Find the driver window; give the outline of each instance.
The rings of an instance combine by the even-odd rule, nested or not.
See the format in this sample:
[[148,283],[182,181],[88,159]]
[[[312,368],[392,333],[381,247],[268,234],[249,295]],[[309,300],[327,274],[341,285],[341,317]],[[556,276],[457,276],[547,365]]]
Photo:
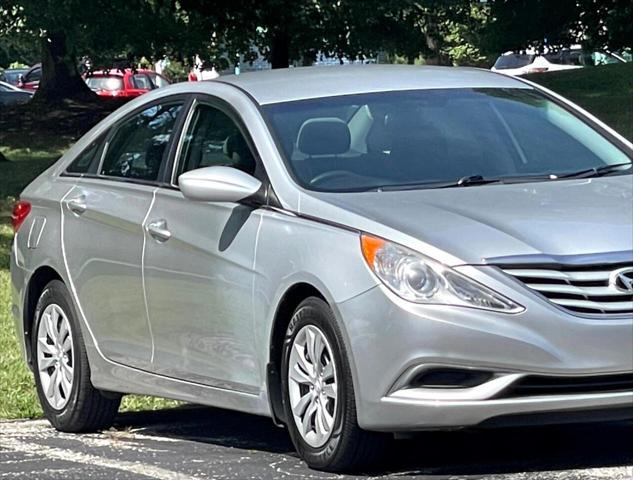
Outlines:
[[227,166],[236,168],[253,175],[255,171],[256,164],[255,159],[246,141],[234,121],[227,115],[216,108],[206,105],[199,105],[196,109],[183,139],[179,163],[175,182],[181,174],[195,169],[212,166]]

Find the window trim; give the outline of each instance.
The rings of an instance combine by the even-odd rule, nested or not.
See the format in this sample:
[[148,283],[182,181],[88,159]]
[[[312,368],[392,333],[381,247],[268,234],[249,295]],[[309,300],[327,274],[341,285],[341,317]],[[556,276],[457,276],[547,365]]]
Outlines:
[[[108,133],[109,132],[102,132],[97,139],[91,142],[67,164],[64,170],[60,175],[62,177],[76,177],[80,178],[92,176],[98,171],[98,166],[102,159],[105,143]],[[96,142],[98,144],[97,148],[86,172],[82,173],[78,172],[73,172],[67,171],[77,159],[88,151]]]
[[236,109],[225,100],[219,97],[208,94],[194,94],[183,122],[182,128],[178,133],[178,139],[172,152],[171,163],[166,170],[171,173],[163,179],[165,184],[173,189],[180,190],[176,182],[176,175],[177,169],[183,159],[179,158],[181,154],[185,136],[197,107],[204,105],[214,108],[225,114],[237,127],[246,142],[248,147],[256,162],[256,169],[253,176],[259,180],[270,189],[270,181],[263,162],[252,138],[244,122]]
[[167,168],[165,174],[169,176],[164,179],[167,184],[179,190],[179,188],[175,176],[182,159],[180,158],[182,152],[185,136],[191,125],[192,120],[196,110],[201,104],[195,96],[192,100],[184,120],[181,131],[180,130],[178,140],[175,144],[175,150],[174,150],[170,168]]

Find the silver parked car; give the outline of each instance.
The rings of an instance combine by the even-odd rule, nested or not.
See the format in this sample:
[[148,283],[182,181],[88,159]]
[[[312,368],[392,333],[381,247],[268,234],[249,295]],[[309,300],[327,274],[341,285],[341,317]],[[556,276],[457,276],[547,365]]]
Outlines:
[[631,143],[568,101],[525,81],[483,70],[408,66],[352,66],[269,71],[164,87],[131,102],[87,133],[63,158],[25,189],[13,213],[15,236],[11,261],[15,321],[46,417],[61,431],[80,432],[108,427],[124,393],[155,395],[269,416],[287,428],[300,455],[314,468],[339,471],[358,468],[373,460],[387,434],[419,430],[633,418],[633,180]]

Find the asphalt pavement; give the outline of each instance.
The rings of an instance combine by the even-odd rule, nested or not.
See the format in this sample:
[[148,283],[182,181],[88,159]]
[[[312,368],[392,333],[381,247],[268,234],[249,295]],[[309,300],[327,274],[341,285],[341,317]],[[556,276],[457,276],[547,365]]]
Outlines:
[[394,442],[379,470],[355,476],[340,476],[310,470],[296,455],[285,431],[274,426],[269,419],[212,408],[188,407],[174,410],[120,414],[114,428],[103,433],[78,435],[55,432],[46,421],[0,422],[0,479],[64,480],[81,479],[133,480],[142,479],[271,479],[388,478],[530,480],[633,480],[633,422],[557,427],[427,433],[412,439]]

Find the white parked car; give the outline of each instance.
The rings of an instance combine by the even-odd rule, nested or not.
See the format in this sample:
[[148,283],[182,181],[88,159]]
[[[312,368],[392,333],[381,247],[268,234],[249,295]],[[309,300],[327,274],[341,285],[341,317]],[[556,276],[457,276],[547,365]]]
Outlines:
[[587,66],[601,65],[626,62],[626,59],[617,54],[605,51],[587,52],[578,47],[573,47],[545,53],[541,55],[532,50],[528,50],[520,53],[514,52],[507,52],[498,57],[491,70],[510,75],[523,75],[533,73],[540,73],[581,68]]

